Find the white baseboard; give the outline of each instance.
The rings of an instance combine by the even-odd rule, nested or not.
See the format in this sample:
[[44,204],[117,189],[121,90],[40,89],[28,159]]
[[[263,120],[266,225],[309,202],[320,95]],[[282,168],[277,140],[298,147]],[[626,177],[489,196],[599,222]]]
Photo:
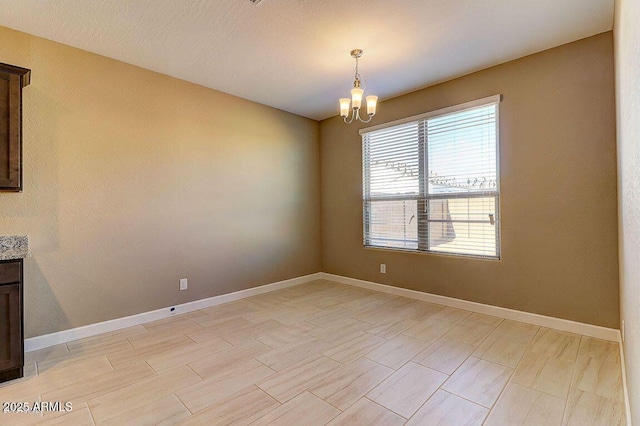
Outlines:
[[619,330],[552,317],[505,308],[438,295],[412,290],[367,281],[326,273],[321,273],[323,279],[400,296],[484,314],[527,323],[595,338],[616,342],[620,342],[620,334]]
[[619,347],[620,355],[621,369],[623,385],[623,390],[625,406],[626,418],[626,422],[627,426],[632,426],[631,419],[630,401],[629,399],[627,381],[625,361],[624,350],[624,346],[620,335]]
[[281,289],[309,282],[314,280],[323,279],[345,284],[456,308],[523,322],[615,342],[620,342],[620,334],[618,330],[556,318],[442,296],[336,275],[321,272],[235,292],[173,306],[175,310],[171,312],[169,307],[134,315],[26,339],[25,340],[25,351],[28,352],[124,328],[142,324],[176,315],[185,313]]
[[26,339],[24,343],[26,352],[32,351],[96,335],[162,319],[175,315],[194,311],[281,289],[320,279],[322,278],[322,272],[308,275],[273,283],[235,292],[173,306],[174,311],[169,307],[125,317],[44,335]]

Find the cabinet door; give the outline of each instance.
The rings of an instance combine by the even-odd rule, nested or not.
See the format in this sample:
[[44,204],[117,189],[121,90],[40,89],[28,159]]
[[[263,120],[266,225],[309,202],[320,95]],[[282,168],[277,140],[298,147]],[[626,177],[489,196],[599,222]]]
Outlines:
[[20,300],[20,284],[0,285],[0,372],[7,369],[16,368],[22,366],[22,346]]
[[21,189],[21,139],[20,135],[21,127],[21,84],[19,75],[3,72],[0,71],[0,190],[8,190],[17,191]]

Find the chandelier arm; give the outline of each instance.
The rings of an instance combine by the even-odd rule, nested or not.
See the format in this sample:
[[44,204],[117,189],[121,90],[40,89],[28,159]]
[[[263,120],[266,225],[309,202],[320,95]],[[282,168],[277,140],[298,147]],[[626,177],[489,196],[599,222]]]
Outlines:
[[354,121],[355,115],[355,114],[352,110],[351,119],[347,120],[347,117],[344,117],[343,119],[346,124],[350,124]]
[[367,120],[363,120],[363,119],[359,117],[359,120],[364,123],[369,123],[372,119],[375,114],[370,114],[368,119]]

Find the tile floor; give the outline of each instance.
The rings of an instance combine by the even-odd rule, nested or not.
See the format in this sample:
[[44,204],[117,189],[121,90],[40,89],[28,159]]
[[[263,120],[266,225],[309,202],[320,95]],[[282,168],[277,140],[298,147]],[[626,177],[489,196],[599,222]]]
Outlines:
[[26,378],[0,385],[0,401],[25,402],[72,402],[72,412],[57,412],[0,414],[0,425],[43,424],[223,425],[232,424],[341,425],[593,425],[621,425],[625,423],[618,344],[325,281],[314,282],[26,354]]

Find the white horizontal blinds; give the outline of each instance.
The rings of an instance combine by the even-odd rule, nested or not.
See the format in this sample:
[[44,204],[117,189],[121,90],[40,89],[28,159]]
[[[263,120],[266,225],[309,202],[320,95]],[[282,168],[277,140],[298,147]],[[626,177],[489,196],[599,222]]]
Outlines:
[[367,134],[370,193],[371,198],[392,198],[400,196],[404,197],[411,194],[417,197],[419,193],[419,182],[420,176],[418,162],[418,123],[410,123],[381,130]]
[[[428,221],[429,225],[428,238],[428,247],[429,251],[497,257],[497,236],[498,226],[496,216],[498,198],[461,198],[428,200],[429,208]],[[490,214],[494,217],[492,225]]]
[[495,103],[426,119],[426,128],[428,195],[428,249],[432,251],[497,257],[499,255],[497,139],[497,104]]
[[427,120],[426,129],[428,160],[429,194],[435,194],[446,193],[495,192],[497,188],[497,169],[496,104],[492,104],[433,118]]
[[408,123],[368,133],[363,136],[364,180],[364,226],[365,245],[411,249],[416,249],[418,245],[417,226],[417,200],[419,196],[420,171],[418,161],[418,123]]
[[378,201],[372,200],[370,201],[365,201],[365,212],[367,210],[369,219],[365,226],[368,231],[367,245],[373,246],[408,249],[418,249],[417,204],[417,200],[386,200]]
[[364,234],[365,245],[471,255],[499,257],[499,197],[497,119],[499,97],[492,97],[482,104],[465,105],[464,109],[449,108],[441,114],[428,114],[411,121],[363,132]]

